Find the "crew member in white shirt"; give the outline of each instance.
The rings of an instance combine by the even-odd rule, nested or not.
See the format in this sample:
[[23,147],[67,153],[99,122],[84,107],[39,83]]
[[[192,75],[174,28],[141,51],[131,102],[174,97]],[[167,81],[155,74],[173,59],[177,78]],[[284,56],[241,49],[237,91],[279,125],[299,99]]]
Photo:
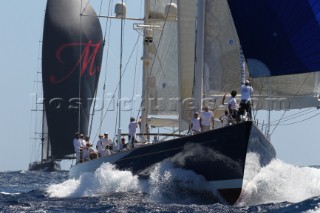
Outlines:
[[83,157],[84,161],[90,160],[91,159],[91,155],[94,154],[96,155],[95,151],[92,147],[92,145],[89,140],[86,142],[86,146],[87,147],[83,148]]
[[73,140],[74,150],[76,154],[76,161],[78,162],[82,162],[83,159],[81,155],[80,157],[80,152],[82,152],[82,148],[84,148],[86,144],[84,139],[84,135],[79,133],[78,131],[76,134],[75,132],[75,138]]
[[195,112],[194,115],[195,116],[191,119],[190,128],[192,132],[192,134],[197,134],[201,132],[200,122],[199,113],[197,112]]
[[209,108],[206,104],[206,106],[204,106],[204,111],[201,112],[200,119],[201,132],[203,132],[207,131],[211,129],[211,124],[212,126],[212,130],[214,127],[214,123],[213,114],[210,110],[209,112]]
[[109,135],[106,131],[104,134],[104,138],[103,138],[105,146],[104,148],[106,149],[106,154],[111,154],[111,152],[113,149],[113,143],[111,139],[110,140]]
[[105,139],[104,139],[102,134],[99,134],[99,139],[96,143],[96,148],[98,152],[99,157],[102,157],[106,155],[105,150],[106,145],[105,144]]
[[132,117],[131,116],[129,125],[128,127],[129,131],[128,138],[128,143],[132,146],[130,147],[134,148],[134,144],[136,135],[136,130],[138,127],[138,123],[136,122],[134,117]]
[[237,92],[234,90],[231,91],[231,96],[228,103],[228,111],[233,124],[239,121],[238,110],[238,105],[236,99]]
[[80,133],[78,132],[76,133],[75,134],[75,138],[73,140],[74,151],[76,154],[76,161],[79,162],[80,160],[80,150],[81,146]]
[[244,115],[244,111],[246,111],[249,120],[252,120],[251,104],[252,104],[251,98],[253,93],[253,89],[251,85],[249,80],[247,80],[246,79],[245,84],[244,83],[241,87],[241,100],[240,104],[239,113],[240,115]]

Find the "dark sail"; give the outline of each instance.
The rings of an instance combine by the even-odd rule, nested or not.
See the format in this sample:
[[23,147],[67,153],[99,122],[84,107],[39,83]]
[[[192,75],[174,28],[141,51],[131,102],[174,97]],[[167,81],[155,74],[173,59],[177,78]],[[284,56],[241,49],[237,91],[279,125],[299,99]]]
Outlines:
[[[254,62],[252,68],[249,60],[248,65],[251,76],[256,77],[284,75],[320,71],[320,20],[319,16],[320,8],[320,0],[228,0],[231,12],[245,57]],[[266,67],[259,66],[263,64]]]
[[[87,134],[88,129],[91,105],[96,93],[103,51],[101,26],[95,12],[92,8],[86,1],[74,0],[48,0],[46,9],[43,36],[42,59],[42,69],[45,111],[47,119],[48,130],[48,134],[51,146],[51,154],[56,159],[63,159],[66,155],[74,153],[72,140],[76,131]],[[81,10],[85,16],[80,16]]]

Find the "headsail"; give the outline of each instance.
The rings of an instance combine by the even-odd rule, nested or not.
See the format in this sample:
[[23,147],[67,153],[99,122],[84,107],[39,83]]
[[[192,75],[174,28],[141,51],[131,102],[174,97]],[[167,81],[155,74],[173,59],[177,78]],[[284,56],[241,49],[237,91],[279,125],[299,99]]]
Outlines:
[[[257,98],[255,102],[256,108],[261,109],[281,110],[302,108],[316,106],[320,105],[316,97],[319,93],[319,80],[317,71],[320,71],[320,20],[319,15],[320,1],[314,0],[298,1],[300,0],[263,0],[259,1],[249,0],[228,0],[230,11],[232,15],[243,52],[246,58],[250,76],[254,78],[255,95]],[[263,77],[272,77],[270,78],[261,78]]]
[[238,38],[230,12],[227,1],[215,0],[205,0],[198,4],[198,13],[203,15],[200,20],[198,16],[197,31],[197,53],[195,81],[194,97],[195,97],[197,107],[201,106],[199,97],[213,99],[211,104],[209,103],[204,103],[210,105],[211,108],[216,109],[221,103],[223,95],[227,94],[232,90],[240,87],[240,44]]
[[[48,127],[48,135],[51,146],[51,151],[54,158],[60,159],[69,154],[74,153],[72,141],[75,132],[79,131],[87,135],[92,100],[95,96],[97,87],[102,57],[102,33],[99,21],[92,7],[86,1],[70,0],[48,0],[46,10],[43,36],[42,59],[43,85],[45,110]],[[80,16],[81,11],[86,16]]]
[[251,77],[261,77],[281,75],[286,75],[319,71],[320,69],[320,20],[319,16],[320,8],[320,1],[316,0],[261,0],[257,1],[253,0],[228,0],[232,16],[235,23],[238,35],[240,39],[244,54],[247,58]]
[[231,0],[220,1],[216,0],[206,0],[203,12],[205,16],[204,21],[203,50],[203,89],[204,97],[214,97],[216,106],[221,102],[216,98],[228,93],[234,89],[239,91],[241,82],[240,61],[242,56],[240,46],[247,62],[246,77],[253,77],[254,95],[254,105],[256,109],[279,110],[295,109],[318,106],[319,84],[320,58],[320,34],[319,19],[316,15],[318,10],[319,1],[264,0],[260,1],[247,0],[243,1]]

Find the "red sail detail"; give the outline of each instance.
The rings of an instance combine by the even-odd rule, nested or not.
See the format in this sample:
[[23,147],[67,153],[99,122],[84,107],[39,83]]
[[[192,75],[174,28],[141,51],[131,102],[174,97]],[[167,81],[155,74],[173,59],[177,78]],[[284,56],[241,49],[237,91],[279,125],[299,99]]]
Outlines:
[[[98,66],[94,67],[97,54],[101,45],[101,40],[96,44],[92,44],[92,40],[87,43],[70,43],[63,45],[58,48],[56,53],[56,57],[59,63],[62,64],[64,63],[62,56],[63,51],[70,47],[79,46],[84,46],[84,48],[78,60],[73,67],[73,68],[66,72],[65,75],[58,79],[55,75],[50,76],[50,82],[55,83],[60,83],[64,81],[70,77],[78,68],[81,64],[80,76],[81,78],[87,69],[89,74],[92,77],[95,73],[100,71],[100,67]],[[93,51],[91,53],[90,51],[93,47]]]

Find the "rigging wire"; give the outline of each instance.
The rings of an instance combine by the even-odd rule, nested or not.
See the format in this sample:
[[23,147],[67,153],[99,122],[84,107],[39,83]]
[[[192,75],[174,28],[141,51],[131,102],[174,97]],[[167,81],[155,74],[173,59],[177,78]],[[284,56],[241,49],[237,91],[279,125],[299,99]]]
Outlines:
[[307,120],[309,120],[319,115],[320,115],[320,113],[317,113],[317,114],[310,116],[304,119],[298,121],[285,124],[282,124],[282,126],[286,126],[295,124],[303,122]]
[[[141,37],[138,37],[134,46],[133,50],[132,50],[128,60],[124,69],[122,72],[121,77],[121,79],[127,70],[127,67],[130,61],[134,51],[139,41],[139,38]],[[111,106],[111,103],[113,102],[110,102],[106,110],[105,111],[103,118],[103,121],[104,121],[106,117],[107,113],[109,110]],[[118,82],[117,86],[115,87],[112,97],[112,101],[115,97],[115,93],[118,91],[119,85],[120,82]],[[104,124],[102,123],[104,122],[101,123],[99,128],[102,128],[100,127]]]
[[[29,159],[29,163],[30,161],[39,159],[39,153],[41,153],[39,150],[41,147],[42,150],[41,143],[37,144],[37,139],[40,139],[37,137],[38,133],[37,131],[40,127],[39,126],[43,120],[39,120],[38,115],[38,99],[37,101],[38,95],[38,91],[41,91],[40,96],[41,97],[43,97],[42,91],[43,90],[39,90],[38,86],[41,82],[39,79],[39,75],[42,75],[40,62],[41,62],[41,56],[40,58],[41,52],[41,46],[42,42],[40,37],[38,47],[38,54],[36,66],[36,72],[34,76],[33,93],[34,95],[35,93],[35,102],[31,105],[35,104],[35,109],[33,110],[31,108],[31,112],[35,111],[35,113],[33,117],[33,113],[30,113],[30,118],[29,133],[31,141],[33,141],[35,149],[32,149],[32,152]],[[45,112],[44,109],[44,103],[42,100],[42,115],[43,117]],[[41,134],[44,134],[44,130],[41,126]],[[39,149],[39,144],[40,146],[40,148]]]
[[[93,120],[95,112],[96,102],[96,100],[98,89],[96,89],[93,97],[93,103],[91,117],[87,118],[89,123],[88,137],[90,137],[92,130]],[[95,86],[96,84],[95,88],[98,88],[99,82],[99,78],[95,78],[96,82],[95,80]],[[100,7],[99,12],[98,19],[100,19],[101,11],[102,0],[100,2]],[[102,47],[103,49],[104,47],[104,42],[103,40]],[[89,5],[89,0],[88,3]],[[101,67],[100,68],[101,70]]]
[[137,48],[136,53],[137,51],[136,56],[136,61],[135,65],[134,76],[133,83],[134,83],[132,91],[131,100],[131,110],[130,117],[134,116],[133,115],[134,102],[133,99],[135,93],[136,93],[135,89],[136,91],[136,76],[137,72],[138,56],[139,48]]
[[[102,90],[102,103],[100,121],[100,125],[102,122],[104,105],[106,93],[106,85],[108,70],[108,66],[106,66]],[[109,37],[110,38],[111,29],[111,23],[112,25],[111,19],[107,18],[107,20],[105,24],[105,27],[103,39],[103,47],[105,47],[106,37],[108,31],[108,39]],[[107,15],[109,18],[111,11],[111,6],[112,0],[109,0],[108,11]],[[107,61],[109,57],[109,48],[108,48],[107,49],[106,58]],[[111,39],[109,39],[107,44],[107,47],[108,47],[110,46],[110,40]],[[101,12],[102,2],[103,0],[101,0],[100,10]],[[98,130],[98,132],[102,132],[101,131],[101,124],[100,127]],[[95,136],[96,138],[99,133],[98,133],[97,132],[96,136]],[[110,23],[109,25],[107,24]]]
[[[138,77],[136,76],[138,61],[139,46],[138,45],[136,52],[136,62],[135,66],[134,81],[134,86],[132,96],[132,100],[133,100],[134,93],[135,94],[139,93],[135,90],[137,89],[136,86],[136,79],[139,79],[141,68],[140,71],[138,73]],[[132,102],[131,107],[132,111],[131,109],[130,117],[134,116],[133,115],[134,101],[133,101]],[[140,9],[139,14],[143,13],[142,12],[142,3],[143,1],[141,0],[140,3]],[[138,34],[138,38],[137,41],[138,41],[141,35],[142,34]],[[138,115],[137,118],[135,119],[138,119]]]
[[[93,99],[92,98],[93,102],[92,113],[91,112],[88,118],[84,110],[81,110],[82,106],[83,105],[79,105],[79,110],[80,112],[79,115],[82,111],[82,116],[84,117],[85,121],[89,123],[89,127],[88,131],[87,136],[90,137],[92,129],[93,119],[94,115],[94,111],[96,103],[96,98],[95,98],[97,94],[97,88],[94,92]],[[83,7],[83,11],[82,8],[82,0],[81,3],[81,7],[80,12],[82,11],[82,13],[80,13],[80,28],[82,27],[82,17],[86,10],[89,5],[90,5],[88,0],[87,4]],[[96,77],[95,80],[95,88],[99,87],[98,86],[99,80],[100,79]],[[79,79],[80,84],[79,85],[81,91],[81,75],[80,73],[79,75]],[[81,74],[81,71],[82,65],[80,60],[80,62],[80,72]],[[80,47],[80,56],[82,51],[81,46]],[[81,121],[79,117],[79,121],[78,125],[80,126],[80,123]],[[80,41],[82,41],[81,34],[80,32]],[[79,95],[80,101],[82,101],[81,98],[80,93]],[[100,10],[101,12],[101,7]],[[80,127],[79,129],[80,132]]]
[[[292,114],[294,115],[286,116],[289,118],[285,119],[282,119],[281,123],[278,124],[279,125],[283,126],[290,125],[290,123],[285,123],[285,122],[293,120],[297,118],[302,117],[303,119],[299,121],[293,122],[296,123],[301,122],[308,119],[303,118],[303,117],[309,114],[314,113],[319,110],[316,109],[312,110],[311,107],[309,111],[308,109],[309,112],[305,112],[300,114],[298,113]],[[276,123],[276,124],[270,124],[274,126],[276,125],[278,123],[274,122],[272,123]],[[311,119],[314,116],[310,116]]]
[[[109,36],[110,34],[111,22],[109,18],[108,17],[105,25],[105,29],[103,35],[103,49],[105,46],[106,36],[108,28],[109,25]],[[89,136],[92,131],[92,128],[95,109],[97,99],[95,98],[94,99],[93,98],[94,102],[92,109],[91,119],[89,131]],[[104,106],[105,92],[107,73],[107,66],[105,74],[103,87],[102,102],[102,108],[103,110]],[[100,3],[98,16],[100,17],[102,9],[103,1],[104,0],[101,0]],[[112,0],[110,0],[109,3],[108,11],[107,16],[110,16],[111,10],[111,6]],[[97,96],[98,90],[96,90],[95,93],[94,97],[98,97]],[[109,47],[107,50],[107,59],[109,55]],[[97,81],[96,84],[98,88],[99,79],[97,77]],[[84,9],[83,11],[84,13],[86,8],[89,4],[89,1],[88,3]],[[98,130],[99,133],[101,130],[101,126],[103,125],[100,125],[100,127]],[[101,111],[101,118],[103,115],[103,111],[102,109]],[[108,40],[108,45],[106,46],[109,46],[110,40]],[[96,138],[97,136],[98,132],[95,136]],[[107,24],[110,22],[110,25]],[[100,122],[102,122],[101,120]]]
[[[270,137],[278,126],[280,122],[280,121],[284,116],[288,110],[287,108],[283,113],[279,120],[271,132],[270,135]],[[307,79],[310,75],[310,73],[308,73],[308,74],[305,78],[305,79],[300,86],[297,91],[295,95],[295,96],[299,96],[298,95],[301,90]]]
[[[163,30],[160,34],[159,41],[157,45],[157,46],[152,62],[150,69],[150,72],[147,77],[146,87],[150,86],[149,85],[149,79],[148,77],[153,73],[154,69],[153,69],[155,62],[156,57],[158,57],[159,46],[160,46],[163,36],[163,32],[164,30]],[[142,108],[145,101],[146,100],[142,100],[140,104],[139,110],[137,116],[138,119],[140,113],[141,113]],[[164,21],[163,28],[164,29],[165,29],[165,25],[166,27],[169,11],[170,10],[168,10],[165,17]],[[143,97],[145,96],[146,90],[144,90],[142,96]],[[172,0],[171,0],[169,4],[173,3],[172,2]],[[154,8],[156,5],[155,3]]]
[[[78,79],[79,77],[78,86],[78,98],[82,97],[81,96],[81,74],[82,64],[82,60],[80,60],[79,65],[79,72]],[[80,19],[79,24],[80,32],[82,32],[82,16],[83,0],[81,0],[80,5]],[[78,124],[77,131],[80,132],[81,114],[81,105],[79,105],[78,110],[79,108],[78,117]],[[79,50],[79,55],[81,55],[82,51],[82,45],[80,45]],[[82,41],[82,33],[80,33],[79,36],[79,40]]]
[[[127,62],[125,66],[125,67],[121,73],[121,76],[119,81],[115,88],[111,98],[113,101],[115,97],[115,93],[117,92],[120,85],[120,81],[123,77],[125,73],[127,70],[128,65],[131,59],[135,49],[136,49],[136,47],[139,41],[140,37],[138,37],[131,52]],[[110,102],[107,108],[103,114],[98,130],[99,128],[100,130],[106,117],[111,106],[112,102]],[[118,114],[117,112],[117,116],[118,118]],[[118,122],[117,120],[116,123]],[[110,31],[109,32],[110,34]]]
[[[120,79],[122,78],[124,74],[127,69],[128,64],[131,59],[132,56],[135,48],[136,48],[138,42],[140,38],[140,35],[137,39],[132,52],[131,53],[127,63],[124,70],[123,70],[121,74],[121,78]],[[103,121],[105,120],[107,113],[110,108],[111,104],[111,102],[110,102],[106,110],[102,120],[103,120],[100,125],[99,128],[100,130],[101,128],[102,124],[103,126]],[[112,100],[115,96],[115,94],[119,87],[120,87],[120,83],[119,81],[116,87],[112,96]],[[159,40],[158,46],[159,48],[159,46],[161,42],[162,34],[162,32]],[[142,104],[141,102],[140,107],[137,117],[138,117],[140,112],[141,112],[141,108]],[[168,14],[167,13],[165,20],[164,26],[165,26],[165,22],[166,24]],[[152,68],[155,60],[155,58],[154,57],[152,65]],[[155,56],[156,54],[157,56],[158,48],[157,49]],[[153,68],[152,70],[151,68],[151,74],[152,72]],[[118,116],[118,111],[117,114]],[[117,120],[116,122],[118,122]],[[172,3],[172,0],[171,1]],[[147,83],[148,85],[148,82]]]
[[[278,119],[270,122],[271,124],[276,123],[280,121],[283,122],[288,121],[294,119],[298,117],[301,117],[307,114],[309,114],[315,111],[317,111],[317,109],[308,108],[303,110],[302,110],[297,113],[296,113],[283,117],[282,120]],[[310,111],[312,112],[307,112]]]

